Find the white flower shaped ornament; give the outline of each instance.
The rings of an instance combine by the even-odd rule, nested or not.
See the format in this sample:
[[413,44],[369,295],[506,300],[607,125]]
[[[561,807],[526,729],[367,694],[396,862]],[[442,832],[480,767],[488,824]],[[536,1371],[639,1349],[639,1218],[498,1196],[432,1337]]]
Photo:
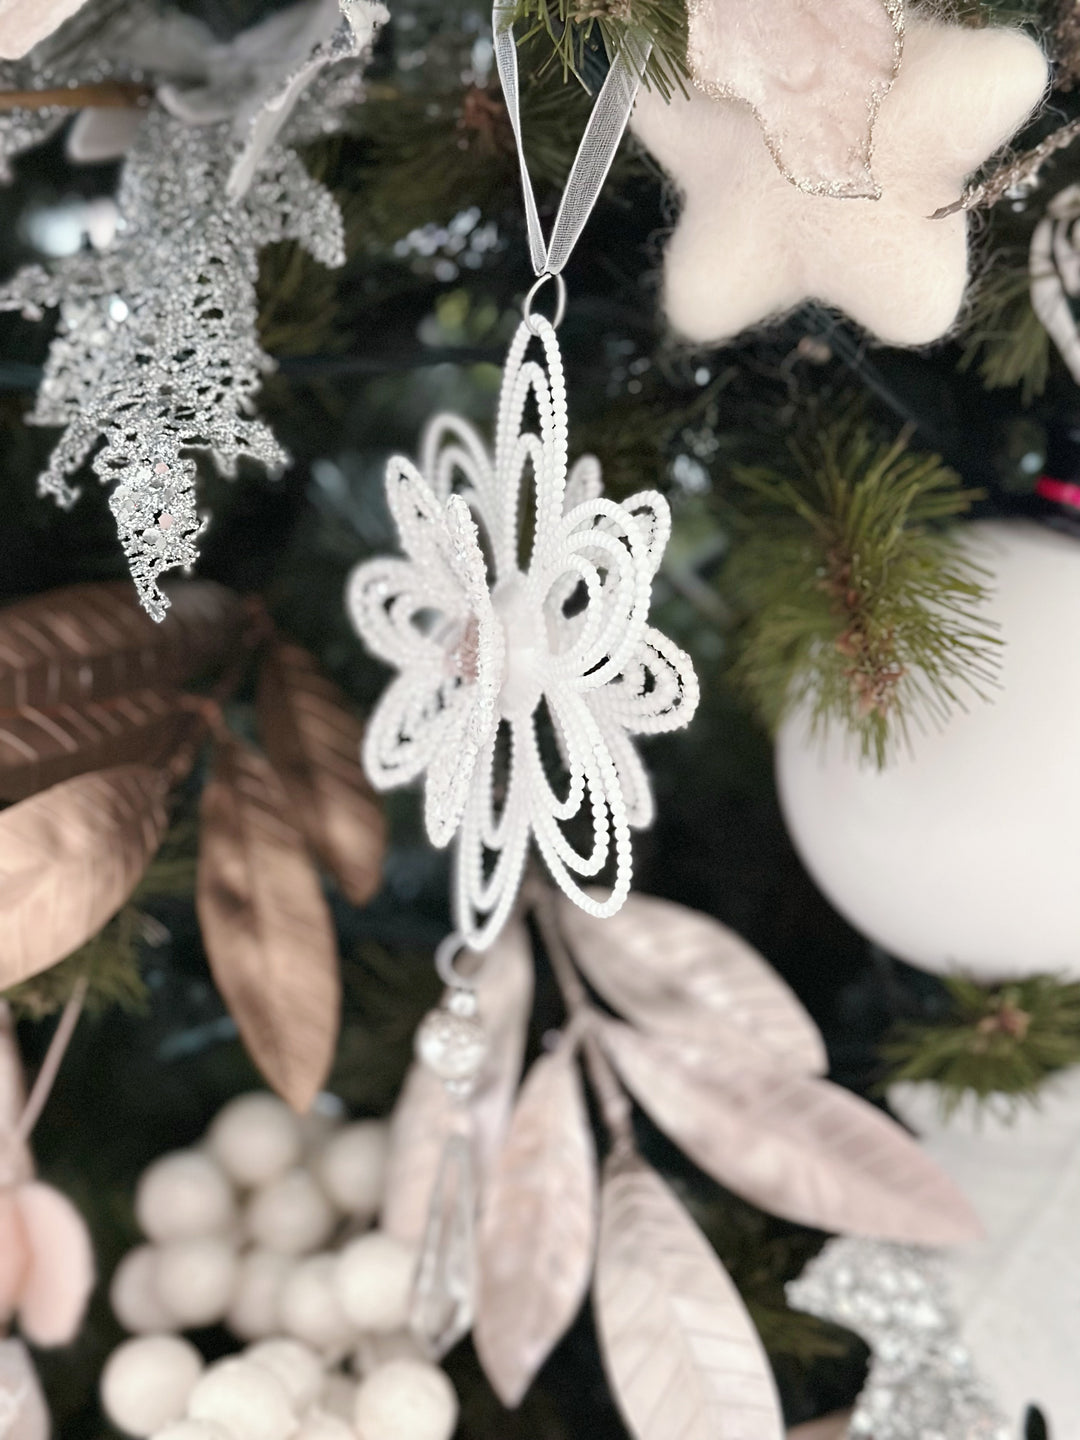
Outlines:
[[[347,600],[352,622],[372,653],[401,672],[386,689],[367,728],[363,760],[373,784],[383,790],[410,782],[426,772],[425,823],[431,842],[441,847],[457,836],[454,903],[458,928],[470,948],[483,949],[493,941],[513,908],[532,836],[554,879],[571,899],[596,917],[616,913],[631,887],[630,827],[647,827],[654,813],[650,786],[630,736],[672,730],[687,724],[697,705],[698,685],[689,657],[647,622],[651,588],[671,527],[664,497],[646,490],[620,504],[601,497],[599,464],[588,455],[567,471],[566,391],[555,331],[546,319],[532,317],[520,326],[509,351],[500,398],[493,460],[474,429],[456,416],[437,416],[427,428],[420,469],[399,456],[388,463],[387,492],[406,558],[379,558],[360,564],[349,578]],[[582,882],[607,877],[613,889],[603,902],[583,890]],[[534,335],[543,348],[544,364],[525,358]]]

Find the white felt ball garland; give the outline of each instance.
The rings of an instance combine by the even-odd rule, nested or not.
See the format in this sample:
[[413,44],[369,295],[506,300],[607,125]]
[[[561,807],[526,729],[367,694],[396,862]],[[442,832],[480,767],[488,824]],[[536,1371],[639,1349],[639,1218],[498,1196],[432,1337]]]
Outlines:
[[[142,1440],[447,1440],[457,1419],[457,1398],[443,1372],[423,1358],[406,1328],[417,1257],[415,1251],[377,1230],[362,1234],[380,1209],[386,1173],[387,1133],[382,1121],[343,1123],[337,1101],[318,1106],[318,1114],[300,1120],[271,1094],[257,1093],[234,1099],[215,1118],[202,1146],[164,1156],[148,1168],[137,1187],[136,1214],[150,1241],[129,1252],[114,1273],[110,1296],[119,1321],[138,1336],[115,1350],[102,1375],[103,1410],[117,1427]],[[172,1332],[223,1323],[249,1348],[206,1367],[194,1346]]]

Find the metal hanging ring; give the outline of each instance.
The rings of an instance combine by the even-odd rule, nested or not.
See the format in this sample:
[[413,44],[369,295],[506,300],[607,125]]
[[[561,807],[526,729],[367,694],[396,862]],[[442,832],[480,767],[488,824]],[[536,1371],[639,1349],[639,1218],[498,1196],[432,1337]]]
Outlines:
[[567,299],[567,291],[565,281],[561,273],[553,273],[545,271],[537,279],[526,295],[522,308],[524,321],[533,335],[540,335],[536,323],[537,317],[533,315],[533,302],[538,293],[547,282],[554,281],[556,288],[556,306],[554,316],[550,322],[553,328],[557,329],[561,324],[565,314]]
[[475,989],[475,976],[467,976],[460,973],[456,968],[455,962],[466,949],[465,939],[455,930],[445,937],[439,944],[435,952],[435,967],[439,977],[447,987],[454,989]]

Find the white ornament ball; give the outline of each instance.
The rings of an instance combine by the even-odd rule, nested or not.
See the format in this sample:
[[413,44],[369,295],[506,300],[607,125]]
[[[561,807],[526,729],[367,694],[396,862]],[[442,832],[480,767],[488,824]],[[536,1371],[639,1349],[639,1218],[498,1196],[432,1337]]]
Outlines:
[[356,1440],[356,1433],[350,1424],[338,1416],[317,1409],[304,1418],[293,1440]]
[[238,1337],[245,1340],[259,1340],[280,1332],[279,1313],[280,1299],[286,1282],[297,1264],[292,1258],[276,1252],[257,1247],[240,1256],[232,1297],[225,1318],[226,1325]]
[[186,1419],[177,1420],[156,1433],[151,1440],[232,1440],[229,1432],[213,1421]]
[[253,1241],[266,1248],[290,1255],[300,1255],[315,1250],[329,1238],[335,1223],[335,1214],[323,1191],[306,1169],[295,1168],[280,1176],[255,1193],[250,1202],[246,1217],[247,1230]]
[[221,1168],[210,1156],[195,1150],[181,1150],[163,1156],[148,1167],[138,1182],[135,1199],[136,1218],[146,1235],[152,1240],[163,1241],[208,1235],[224,1231],[234,1220],[235,1210],[233,1190]]
[[194,1328],[215,1324],[223,1318],[235,1291],[238,1268],[237,1254],[233,1244],[223,1238],[206,1237],[198,1239],[178,1240],[161,1246],[157,1255],[155,1280],[157,1295],[180,1328]]
[[457,1422],[458,1404],[454,1389],[443,1371],[429,1362],[403,1359],[390,1362],[365,1379],[358,1388],[354,1412],[354,1422],[361,1440],[450,1440]]
[[166,1332],[175,1326],[175,1318],[163,1303],[157,1291],[157,1264],[159,1252],[156,1246],[142,1245],[128,1252],[119,1263],[110,1284],[110,1299],[113,1311],[121,1325],[131,1333],[140,1334]]
[[381,1121],[361,1121],[346,1126],[331,1137],[315,1159],[315,1171],[326,1192],[341,1211],[364,1221],[372,1219],[380,1208],[385,1184],[388,1147],[388,1127]]
[[1002,644],[998,684],[950,715],[941,728],[912,729],[909,748],[901,747],[882,772],[863,762],[836,726],[822,744],[809,738],[807,716],[798,712],[783,725],[777,742],[777,777],[785,820],[802,858],[822,890],[853,925],[894,955],[939,974],[960,968],[988,981],[1046,970],[1080,976],[1076,897],[1080,850],[1080,748],[1073,736],[1080,709],[1080,646],[1069,639],[1080,625],[1080,542],[1029,522],[984,521],[967,526],[976,560],[992,573],[992,596],[980,616],[999,625]]
[[235,1098],[221,1110],[208,1131],[207,1142],[211,1153],[236,1184],[245,1188],[265,1185],[300,1161],[303,1141],[301,1122],[282,1100],[266,1092],[254,1092]]
[[191,1418],[215,1421],[229,1433],[233,1440],[286,1440],[293,1435],[297,1424],[285,1387],[269,1369],[244,1359],[227,1359],[209,1367],[192,1392],[188,1402],[188,1412]]
[[202,1356],[188,1341],[175,1336],[158,1335],[134,1338],[121,1344],[110,1356],[103,1370],[100,1385],[102,1405],[108,1419],[120,1429],[134,1436],[147,1437],[171,1422],[181,1418],[203,1370]]
[[337,1294],[345,1315],[358,1331],[383,1333],[402,1329],[407,1321],[416,1262],[415,1251],[390,1236],[376,1231],[357,1238],[345,1247],[338,1256],[335,1280]]
[[350,1377],[339,1371],[333,1371],[326,1376],[318,1408],[323,1412],[328,1413],[351,1424],[354,1414],[357,1385]]
[[321,1394],[324,1381],[324,1363],[310,1347],[295,1340],[283,1338],[273,1338],[248,1347],[243,1358],[270,1370],[284,1386],[294,1411],[300,1413],[307,1410]]
[[279,1329],[319,1350],[330,1350],[346,1345],[355,1338],[355,1329],[350,1323],[341,1305],[336,1286],[338,1260],[336,1255],[320,1254],[296,1263],[283,1284],[278,1305]]

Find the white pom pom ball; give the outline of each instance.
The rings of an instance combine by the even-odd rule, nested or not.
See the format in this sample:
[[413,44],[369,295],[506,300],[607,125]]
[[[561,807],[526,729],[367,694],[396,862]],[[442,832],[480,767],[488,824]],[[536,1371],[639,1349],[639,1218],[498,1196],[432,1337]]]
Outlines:
[[232,1440],[230,1434],[215,1422],[203,1420],[194,1420],[185,1418],[168,1425],[153,1436],[151,1440]]
[[110,1286],[110,1301],[115,1315],[125,1329],[135,1334],[158,1333],[170,1330],[175,1324],[175,1318],[163,1303],[156,1289],[158,1249],[150,1244],[137,1247],[126,1254],[116,1268]]
[[278,1308],[281,1330],[319,1350],[330,1350],[348,1344],[355,1336],[355,1331],[342,1308],[336,1286],[338,1258],[332,1255],[320,1254],[298,1262],[286,1279],[281,1291]]
[[330,1373],[326,1376],[318,1409],[346,1421],[351,1425],[353,1419],[357,1386],[354,1381],[340,1371]]
[[120,1429],[134,1436],[147,1437],[171,1422],[181,1418],[203,1370],[203,1361],[195,1347],[179,1337],[158,1335],[135,1338],[123,1343],[111,1354],[104,1368],[100,1383],[102,1406],[109,1420]]
[[281,1328],[279,1321],[280,1298],[285,1284],[297,1263],[290,1257],[258,1247],[240,1256],[232,1297],[225,1318],[226,1325],[238,1337],[245,1340],[259,1340],[279,1332]]
[[342,1418],[317,1409],[305,1417],[293,1440],[356,1440],[356,1431]]
[[353,1354],[353,1368],[359,1376],[364,1377],[390,1361],[404,1358],[413,1359],[422,1359],[426,1358],[417,1340],[408,1329],[382,1334],[369,1334],[362,1336]]
[[362,1382],[357,1391],[354,1413],[354,1422],[361,1440],[449,1440],[457,1423],[458,1401],[452,1385],[442,1370],[424,1361],[401,1359],[382,1366]]
[[209,1149],[226,1173],[241,1187],[253,1187],[267,1184],[299,1161],[302,1150],[302,1133],[300,1121],[282,1100],[265,1092],[255,1092],[238,1097],[225,1106],[213,1122],[207,1137]]
[[986,521],[966,526],[975,559],[991,572],[991,599],[979,615],[1000,626],[1002,668],[985,702],[974,697],[939,728],[912,729],[909,748],[900,748],[883,772],[863,763],[836,726],[823,745],[809,738],[806,715],[797,713],[782,727],[777,746],[777,775],[785,819],[802,858],[825,894],[853,925],[893,954],[937,973],[960,968],[988,981],[1048,970],[1080,977],[1080,947],[1077,943],[1077,818],[1080,813],[1080,749],[1072,738],[1080,708],[1080,647],[1067,639],[1080,623],[1080,542],[1027,522]]
[[269,1369],[244,1359],[227,1359],[208,1368],[193,1390],[188,1402],[188,1412],[191,1418],[215,1421],[229,1433],[233,1440],[287,1440],[295,1432],[296,1422],[284,1385]]
[[255,1193],[250,1202],[246,1217],[247,1231],[256,1243],[268,1249],[291,1255],[299,1255],[315,1250],[328,1239],[335,1222],[334,1211],[322,1190],[306,1169],[296,1168],[277,1178]]
[[315,1098],[309,1110],[303,1115],[298,1117],[303,1145],[307,1151],[319,1149],[344,1122],[347,1113],[343,1102],[336,1096],[327,1092],[320,1092]]
[[235,1291],[238,1263],[235,1247],[228,1240],[212,1237],[174,1241],[160,1247],[156,1262],[155,1284],[159,1299],[181,1328],[193,1328],[215,1324],[223,1318]]
[[210,1156],[195,1150],[181,1150],[163,1156],[148,1167],[138,1182],[135,1199],[136,1218],[146,1235],[153,1240],[162,1241],[208,1235],[225,1230],[235,1218],[234,1194],[226,1175]]
[[338,1297],[346,1317],[361,1332],[387,1332],[402,1329],[407,1320],[416,1260],[415,1252],[392,1237],[377,1231],[360,1237],[346,1246],[338,1258],[335,1282]]
[[249,1347],[243,1358],[253,1363],[264,1366],[272,1372],[283,1385],[295,1412],[301,1413],[309,1408],[321,1394],[324,1381],[324,1366],[321,1360],[310,1347],[292,1339],[273,1338]]
[[386,1124],[375,1121],[361,1121],[346,1126],[331,1137],[317,1157],[314,1168],[326,1192],[341,1211],[362,1220],[369,1220],[375,1216],[381,1203],[385,1183],[388,1142],[388,1130]]

